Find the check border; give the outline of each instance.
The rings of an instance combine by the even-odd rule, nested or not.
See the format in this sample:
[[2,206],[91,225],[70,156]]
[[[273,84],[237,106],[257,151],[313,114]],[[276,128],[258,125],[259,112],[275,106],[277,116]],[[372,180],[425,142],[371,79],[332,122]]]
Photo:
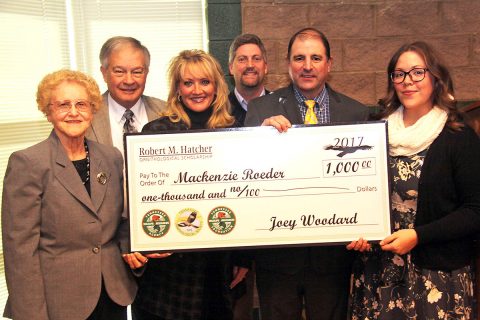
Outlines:
[[[175,132],[124,134],[126,163],[127,198],[130,220],[130,233],[131,249],[135,251],[185,251],[267,247],[344,244],[361,236],[371,241],[381,240],[390,233],[390,194],[389,187],[387,126],[385,121],[376,121],[308,126],[294,126],[286,133],[280,134],[273,128],[253,127]],[[304,157],[319,165],[314,174],[304,171]],[[145,176],[155,172],[164,173],[163,185]],[[226,180],[210,182],[211,176],[202,177],[202,171],[211,172],[213,177],[223,174]],[[345,172],[348,166],[357,166],[357,172]],[[261,222],[263,215],[271,215],[270,220]],[[303,150],[313,144],[315,151]],[[371,168],[361,168],[368,160]],[[289,232],[289,221],[296,224]],[[303,197],[306,205],[292,203],[301,201]],[[226,210],[218,209],[212,217],[211,212],[220,207]],[[310,223],[317,224],[313,232]],[[218,198],[206,196],[217,193]],[[289,163],[285,158],[295,158]],[[180,198],[168,198],[171,194]],[[154,194],[158,197],[144,198]],[[267,213],[270,208],[275,213]],[[301,213],[292,215],[295,210]],[[186,175],[183,182],[181,174]]]

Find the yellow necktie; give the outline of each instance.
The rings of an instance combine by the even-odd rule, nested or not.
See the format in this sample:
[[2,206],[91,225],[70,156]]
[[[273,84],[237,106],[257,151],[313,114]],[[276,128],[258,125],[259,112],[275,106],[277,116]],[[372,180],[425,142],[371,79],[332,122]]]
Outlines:
[[313,100],[305,100],[305,104],[307,107],[304,124],[317,124],[318,122],[316,115],[314,111],[315,103],[317,103]]

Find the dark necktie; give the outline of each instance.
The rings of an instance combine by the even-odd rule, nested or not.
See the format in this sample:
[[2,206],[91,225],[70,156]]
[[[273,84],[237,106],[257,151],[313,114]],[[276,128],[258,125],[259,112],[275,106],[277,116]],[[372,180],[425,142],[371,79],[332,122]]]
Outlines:
[[134,125],[133,116],[134,118],[134,113],[129,109],[127,109],[124,113],[123,118],[125,118],[125,120],[123,128],[123,132],[126,133],[134,133],[138,132]]

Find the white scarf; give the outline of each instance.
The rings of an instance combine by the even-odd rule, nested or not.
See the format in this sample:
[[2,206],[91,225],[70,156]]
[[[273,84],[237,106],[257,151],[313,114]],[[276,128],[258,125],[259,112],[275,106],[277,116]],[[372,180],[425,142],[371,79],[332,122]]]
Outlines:
[[426,114],[416,121],[413,125],[405,128],[403,118],[404,107],[400,106],[396,111],[387,117],[388,125],[389,147],[389,154],[392,156],[410,156],[415,154],[428,148],[431,144],[438,136],[444,127],[448,117],[447,112],[440,108],[435,106]]

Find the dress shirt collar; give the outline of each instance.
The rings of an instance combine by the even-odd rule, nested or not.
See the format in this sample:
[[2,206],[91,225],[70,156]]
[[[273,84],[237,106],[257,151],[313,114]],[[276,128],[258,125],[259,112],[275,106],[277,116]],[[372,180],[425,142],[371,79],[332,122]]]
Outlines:
[[[299,105],[304,104],[304,100],[310,100],[306,98],[298,89],[294,84],[293,87],[296,99]],[[318,95],[315,98],[311,99],[315,101],[319,104],[321,104],[320,102],[322,101],[327,93],[326,87],[324,84],[324,86]]]
[[[124,121],[123,116],[126,109],[115,101],[111,96],[109,92],[108,97],[108,104],[110,111],[110,117],[115,120],[115,122],[119,124],[123,121]],[[139,115],[140,115],[143,108],[143,102],[141,98],[140,98],[130,110],[134,113],[134,117],[133,118],[135,123],[139,123]]]
[[[245,111],[247,111],[248,105],[248,103],[239,92],[235,86],[234,93],[235,95],[240,104]],[[260,97],[265,95],[266,93],[265,88],[263,88],[261,94],[258,96]]]

